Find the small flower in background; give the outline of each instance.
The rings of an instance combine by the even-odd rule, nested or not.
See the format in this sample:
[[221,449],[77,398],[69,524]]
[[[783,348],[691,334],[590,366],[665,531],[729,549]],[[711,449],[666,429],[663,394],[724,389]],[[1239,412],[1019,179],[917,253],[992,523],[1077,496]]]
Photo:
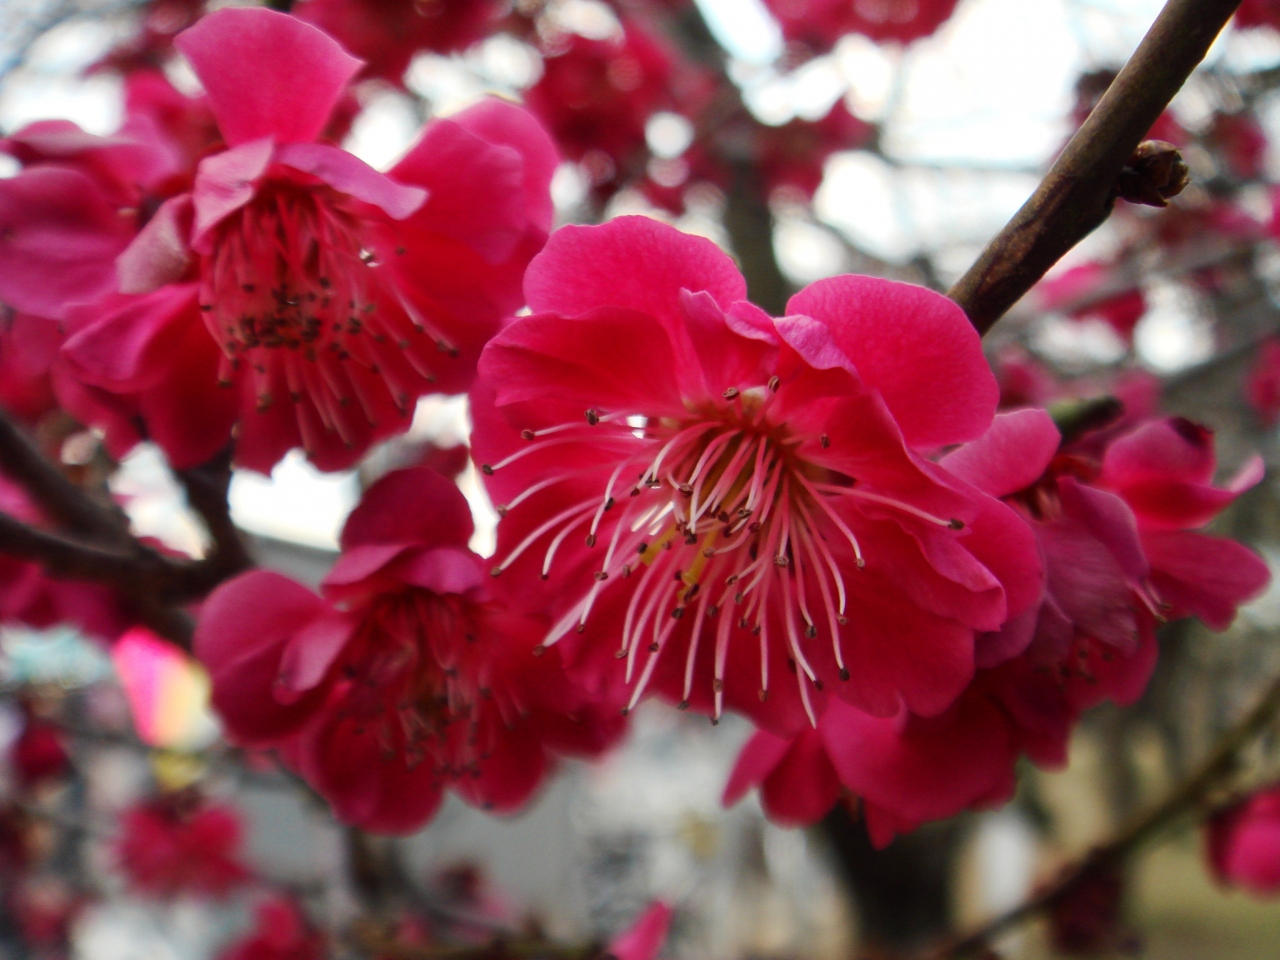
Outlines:
[[242,938],[226,947],[217,955],[219,960],[321,960],[328,955],[325,936],[313,928],[299,905],[291,897],[275,896],[261,902],[255,909],[255,927]]
[[1257,897],[1270,897],[1280,893],[1280,784],[1261,789],[1210,818],[1205,825],[1206,850],[1210,868],[1220,883],[1242,889]]
[[194,791],[181,791],[143,802],[125,811],[120,818],[120,834],[115,843],[116,862],[128,885],[137,893],[167,899],[183,895],[222,898],[249,881],[250,873],[239,859],[242,834],[241,818],[231,807],[207,801]]
[[1234,21],[1237,27],[1244,28],[1269,27],[1275,29],[1280,29],[1280,3],[1275,0],[1243,0],[1236,11]]
[[1097,318],[1107,323],[1127,342],[1131,341],[1134,329],[1146,312],[1147,304],[1142,289],[1122,283],[1117,271],[1103,262],[1094,261],[1059,272],[1037,284],[1035,289],[1040,308],[1047,311],[1064,311],[1074,319],[1083,320]]
[[817,53],[826,53],[845,33],[859,33],[877,42],[906,44],[934,33],[952,14],[959,0],[765,0],[765,5],[779,21],[786,39],[803,43]]

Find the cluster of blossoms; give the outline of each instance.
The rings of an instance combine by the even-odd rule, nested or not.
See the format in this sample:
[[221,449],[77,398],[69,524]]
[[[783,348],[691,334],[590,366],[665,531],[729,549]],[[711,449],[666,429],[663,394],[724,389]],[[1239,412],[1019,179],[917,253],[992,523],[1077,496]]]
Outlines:
[[1194,614],[1220,629],[1270,578],[1264,563],[1238,543],[1194,532],[1262,476],[1255,459],[1225,488],[1215,487],[1212,435],[1180,418],[1122,425],[1066,442],[1042,409],[996,415],[998,388],[968,320],[949,300],[919,288],[856,276],[819,281],[793,297],[783,318],[771,318],[745,301],[742,277],[714,245],[647,220],[623,218],[595,228],[565,228],[555,233],[525,275],[530,314],[511,323],[486,348],[472,395],[475,452],[502,517],[495,570],[513,602],[537,605],[556,619],[544,642],[569,648],[570,669],[604,687],[621,673],[633,704],[648,691],[716,718],[727,708],[749,716],[761,730],[745,750],[725,795],[730,801],[760,784],[766,810],[785,823],[813,822],[844,796],[857,797],[877,844],[921,823],[1009,798],[1019,755],[1052,765],[1064,761],[1068,735],[1084,710],[1107,698],[1129,703],[1141,694],[1155,662],[1155,623]]
[[[1220,487],[1212,432],[1188,420],[1140,415],[1067,436],[1041,406],[1051,389],[1028,368],[998,383],[970,321],[953,301],[921,287],[861,276],[835,276],[804,287],[776,318],[748,301],[744,277],[717,245],[642,216],[552,231],[551,181],[562,153],[589,170],[599,196],[648,177],[651,198],[679,210],[675,187],[694,178],[729,186],[736,172],[706,144],[691,144],[680,179],[655,177],[643,144],[656,111],[712,108],[705,78],[624,15],[612,39],[538,32],[546,69],[522,108],[494,98],[427,125],[399,163],[380,173],[337,145],[352,121],[351,83],[369,77],[398,84],[417,50],[459,51],[494,29],[503,5],[305,0],[296,13],[224,7],[154,41],[185,56],[204,92],[185,96],[153,68],[129,72],[125,123],[110,137],[47,120],[0,141],[21,171],[0,183],[0,297],[15,313],[0,342],[1,400],[31,424],[59,407],[99,432],[114,457],[150,439],[182,470],[232,449],[236,465],[265,473],[299,447],[323,471],[353,467],[377,442],[404,432],[419,397],[469,394],[472,456],[501,519],[495,556],[475,555],[470,508],[453,480],[422,462],[371,483],[340,534],[341,553],[316,592],[280,574],[256,569],[221,584],[200,605],[194,643],[230,740],[274,755],[325,799],[340,820],[374,832],[409,833],[431,820],[447,792],[499,814],[521,808],[564,756],[596,757],[620,740],[629,711],[650,695],[718,721],[729,710],[756,725],[724,792],[727,803],[758,787],[766,813],[784,824],[814,823],[839,802],[858,803],[877,846],[923,823],[1009,799],[1020,760],[1059,765],[1082,713],[1106,699],[1129,704],[1142,695],[1157,659],[1157,624],[1191,615],[1220,630],[1269,582],[1267,566],[1245,546],[1200,531],[1263,475],[1256,459]],[[235,817],[196,795],[172,795],[128,812],[116,853],[134,888],[161,897],[193,890],[218,897],[247,883]],[[848,30],[903,44],[937,30],[956,2],[776,2],[769,3],[790,38],[823,52]],[[35,564],[0,557],[0,619],[39,625],[70,620],[109,643],[137,617],[103,588],[50,581]],[[812,197],[824,157],[874,133],[839,104],[824,120],[755,133],[759,177]],[[1147,308],[1141,291],[1112,284],[1112,264],[1090,263],[1045,282],[1043,306],[1101,318],[1128,339]],[[292,901],[266,901],[255,931],[227,957],[316,957],[323,948]],[[1224,876],[1256,877],[1229,837],[1271,827],[1261,800],[1223,818],[1214,850]],[[66,766],[58,738],[30,718],[12,761],[33,784]],[[1240,177],[1258,169],[1257,139],[1224,115],[1212,127]],[[613,952],[641,960],[657,951],[671,912],[658,904]],[[20,488],[0,478],[0,511],[34,528],[48,523]],[[1160,230],[1253,229],[1220,208]],[[1276,385],[1259,373],[1252,391],[1272,407]]]

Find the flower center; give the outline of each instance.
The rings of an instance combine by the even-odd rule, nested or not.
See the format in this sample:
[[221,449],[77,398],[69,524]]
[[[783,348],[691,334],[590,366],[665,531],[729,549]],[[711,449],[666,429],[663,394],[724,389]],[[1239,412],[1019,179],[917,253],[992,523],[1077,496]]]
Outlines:
[[[272,183],[217,227],[212,253],[202,268],[200,302],[208,329],[224,350],[218,378],[226,386],[246,364],[252,375],[259,411],[270,409],[284,390],[295,405],[309,399],[326,430],[336,430],[348,444],[355,438],[348,408],[359,408],[371,426],[377,423],[378,405],[369,393],[375,378],[382,382],[402,414],[418,392],[403,374],[411,372],[431,383],[436,378],[410,339],[422,333],[432,337],[441,352],[457,354],[449,340],[401,296],[374,249],[380,226],[355,212],[345,197],[328,187]],[[304,441],[312,431],[308,420],[299,414]]]
[[[757,397],[729,390],[729,407],[706,411],[685,421],[647,421],[589,410],[584,421],[522,433],[531,444],[482,471],[491,475],[533,452],[568,443],[589,442],[599,456],[615,455],[617,464],[600,495],[591,495],[554,515],[513,548],[491,572],[496,576],[546,537],[541,576],[548,578],[557,552],[573,531],[585,532],[585,547],[604,549],[589,592],[552,629],[543,643],[550,644],[574,629],[583,630],[596,600],[611,581],[637,577],[623,623],[618,658],[625,658],[627,682],[634,680],[641,650],[647,651],[628,709],[639,700],[663,651],[686,616],[690,615],[681,707],[687,707],[700,645],[714,644],[714,719],[722,713],[725,666],[733,637],[744,634],[758,639],[761,701],[769,696],[769,643],[782,643],[796,670],[801,698],[813,720],[808,686],[822,687],[804,649],[825,631],[840,678],[848,680],[840,639],[848,605],[845,574],[866,566],[860,543],[842,514],[840,501],[861,500],[896,509],[933,524],[960,530],[961,522],[938,518],[906,503],[861,488],[855,479],[804,459],[797,451],[806,439],[764,419],[773,391]],[[534,484],[497,510],[503,514],[548,487],[599,467],[595,465],[553,475]]]
[[472,731],[477,723],[476,706],[488,693],[471,673],[460,668],[465,649],[476,637],[467,604],[457,596],[442,596],[423,589],[410,588],[378,600],[365,615],[352,642],[348,644],[339,669],[348,684],[340,714],[372,732],[387,759],[402,757],[411,769],[430,755],[444,774],[461,772],[449,769],[450,762],[465,768],[473,767],[480,757],[453,758],[450,746],[470,739],[453,735],[462,721]]

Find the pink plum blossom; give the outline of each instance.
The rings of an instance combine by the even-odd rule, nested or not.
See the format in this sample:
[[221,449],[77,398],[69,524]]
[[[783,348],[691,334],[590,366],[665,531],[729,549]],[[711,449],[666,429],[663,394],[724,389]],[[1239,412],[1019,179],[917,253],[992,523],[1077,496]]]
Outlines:
[[213,676],[213,701],[233,738],[250,747],[274,747],[328,800],[339,818],[370,830],[393,833],[415,830],[432,817],[447,786],[477,805],[503,813],[521,807],[551,768],[556,753],[598,753],[622,731],[616,707],[599,707],[567,679],[555,656],[533,656],[547,624],[536,617],[511,612],[490,598],[484,565],[466,546],[473,527],[464,498],[452,484],[427,467],[392,472],[372,486],[343,529],[343,554],[323,583],[325,600],[275,572],[253,571],[222,585],[206,601],[194,645]]
[[832,692],[876,716],[942,713],[972,678],[975,633],[994,629],[1035,602],[1043,580],[1031,532],[1010,509],[926,459],[921,452],[975,438],[991,423],[998,391],[972,326],[951,301],[918,287],[863,277],[839,277],[814,283],[791,299],[786,317],[774,319],[745,300],[745,283],[730,259],[711,243],[646,218],[626,217],[598,226],[558,230],[526,274],[526,295],[534,313],[511,322],[486,348],[473,396],[473,448],[502,519],[494,572],[520,602],[547,603],[557,619],[544,644],[571,637],[583,671],[605,677],[601,659],[617,656],[635,702],[647,688],[717,718],[725,707],[745,712],[781,735],[813,723]]
[[238,814],[230,807],[207,802],[195,794],[180,792],[141,803],[125,811],[120,818],[121,832],[115,844],[115,854],[122,873],[133,889],[140,893],[167,898],[184,894],[223,897],[247,881],[250,875],[239,859],[242,827]]
[[[98,302],[66,346],[78,378],[96,388],[128,395],[157,394],[141,413],[145,426],[183,463],[226,444],[236,423],[237,460],[242,465],[267,472],[289,448],[300,446],[325,470],[349,466],[376,440],[404,429],[415,397],[431,391],[458,392],[469,386],[479,349],[504,316],[520,305],[519,280],[526,262],[541,244],[551,221],[549,182],[556,160],[554,149],[534,120],[518,109],[492,99],[431,126],[387,175],[320,138],[360,63],[314,26],[266,9],[226,9],[210,14],[175,40],[205,87],[208,104],[227,148],[201,158],[190,188],[167,199],[118,257],[118,299]],[[186,443],[166,440],[185,421]],[[110,275],[96,289],[109,289]]]

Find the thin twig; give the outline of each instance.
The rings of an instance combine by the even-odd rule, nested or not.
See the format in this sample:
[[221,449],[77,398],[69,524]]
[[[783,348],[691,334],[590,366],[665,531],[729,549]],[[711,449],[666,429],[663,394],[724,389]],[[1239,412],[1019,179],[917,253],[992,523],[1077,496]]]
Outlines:
[[932,960],[954,960],[979,953],[999,934],[1057,905],[1100,871],[1119,865],[1146,841],[1201,804],[1233,770],[1241,751],[1272,724],[1280,708],[1280,677],[1271,683],[1257,705],[1219,741],[1211,754],[1194,773],[1171,791],[1161,802],[1134,821],[1109,842],[1094,849],[1077,863],[1063,871],[1052,884],[1027,901],[960,939],[952,942],[931,954]]
[[232,449],[229,445],[224,451],[199,467],[174,472],[184,488],[189,505],[202,517],[210,536],[211,547],[203,566],[213,585],[251,567],[252,562],[242,538],[230,515],[228,496],[232,473]]
[[1144,39],[1095,108],[1064,149],[1036,191],[948,294],[962,307],[980,333],[985,333],[1011,306],[1035,284],[1060,257],[1108,218],[1114,201],[1117,180],[1142,139],[1203,57],[1241,0],[1169,0]]

